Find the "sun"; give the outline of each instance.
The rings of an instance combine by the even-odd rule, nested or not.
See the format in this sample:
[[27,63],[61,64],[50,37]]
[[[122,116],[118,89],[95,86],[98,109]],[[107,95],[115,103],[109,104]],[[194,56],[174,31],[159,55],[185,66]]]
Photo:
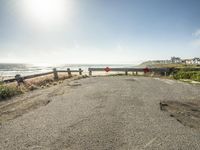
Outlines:
[[66,21],[67,17],[69,14],[71,10],[71,0],[21,0],[20,8],[23,16],[26,20],[27,21],[35,25],[43,26],[44,27],[50,27],[62,24]]

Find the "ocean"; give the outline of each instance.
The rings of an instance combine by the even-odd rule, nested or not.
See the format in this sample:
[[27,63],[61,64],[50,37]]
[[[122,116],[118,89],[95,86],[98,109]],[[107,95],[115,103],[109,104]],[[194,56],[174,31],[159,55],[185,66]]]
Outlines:
[[117,67],[123,68],[134,67],[134,65],[128,64],[80,64],[56,65],[51,66],[45,65],[46,66],[42,65],[26,64],[16,64],[0,63],[0,77],[7,78],[11,78],[15,76],[17,74],[19,74],[23,76],[47,72],[52,71],[53,68],[55,68],[59,70],[67,70],[67,68],[70,68],[72,70],[77,70],[80,68],[86,72],[88,72],[88,68],[94,67],[101,68],[108,67],[115,68],[119,68]]

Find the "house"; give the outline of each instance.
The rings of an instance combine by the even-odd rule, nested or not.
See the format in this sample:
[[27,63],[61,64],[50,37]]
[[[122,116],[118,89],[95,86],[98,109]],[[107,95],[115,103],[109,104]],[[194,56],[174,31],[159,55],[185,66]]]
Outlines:
[[192,61],[193,63],[191,64],[200,64],[200,58],[193,58]]
[[197,65],[200,64],[200,58],[194,58],[192,59],[183,59],[182,62],[184,64],[190,65],[195,64]]
[[193,59],[183,59],[182,62],[183,64],[187,64],[188,65],[193,64]]
[[179,63],[183,63],[182,62],[181,58],[177,57],[171,57],[171,62],[175,64]]

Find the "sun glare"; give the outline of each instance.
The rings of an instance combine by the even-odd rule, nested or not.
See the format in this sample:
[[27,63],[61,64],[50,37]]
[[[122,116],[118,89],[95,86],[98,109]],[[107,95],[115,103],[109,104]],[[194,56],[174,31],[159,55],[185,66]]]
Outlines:
[[20,7],[23,17],[32,24],[42,26],[46,28],[46,27],[50,27],[62,24],[66,21],[68,14],[69,16],[71,5],[71,1],[69,0],[21,0],[21,9]]

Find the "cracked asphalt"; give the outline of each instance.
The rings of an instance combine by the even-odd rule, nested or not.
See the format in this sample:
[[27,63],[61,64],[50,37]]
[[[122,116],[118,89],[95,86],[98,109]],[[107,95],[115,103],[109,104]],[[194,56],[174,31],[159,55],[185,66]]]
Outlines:
[[183,125],[174,118],[170,117],[167,112],[160,111],[159,103],[164,100],[177,101],[200,101],[200,86],[180,82],[172,80],[154,78],[125,76],[108,76],[106,77],[94,77],[73,81],[69,84],[66,82],[60,85],[56,86],[56,90],[53,90],[53,95],[50,87],[46,92],[51,96],[46,97],[51,101],[49,104],[30,111],[21,116],[0,125],[0,149],[5,150],[141,150],[145,149],[152,150],[200,150],[200,135],[199,131]]

